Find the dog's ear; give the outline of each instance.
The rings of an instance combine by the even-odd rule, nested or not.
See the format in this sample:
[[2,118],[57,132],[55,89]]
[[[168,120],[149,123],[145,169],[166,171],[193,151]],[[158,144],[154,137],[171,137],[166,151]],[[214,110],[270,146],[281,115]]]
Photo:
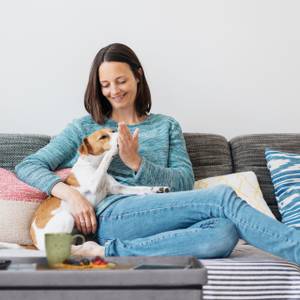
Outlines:
[[87,155],[92,152],[92,148],[87,138],[84,138],[83,142],[82,143],[79,148],[79,150],[80,154]]

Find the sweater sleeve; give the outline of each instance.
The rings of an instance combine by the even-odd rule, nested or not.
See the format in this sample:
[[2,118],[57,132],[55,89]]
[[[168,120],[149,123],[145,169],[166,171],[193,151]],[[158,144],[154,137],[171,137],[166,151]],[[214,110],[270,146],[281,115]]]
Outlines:
[[30,185],[50,195],[54,185],[61,181],[60,177],[52,172],[65,162],[69,161],[74,157],[81,142],[80,131],[74,123],[71,123],[58,135],[51,140],[47,145],[39,150],[35,153],[28,156],[15,167],[15,170],[18,178]]
[[188,155],[185,142],[181,128],[177,121],[173,120],[170,130],[169,147],[169,159],[167,168],[153,163],[143,157],[141,165],[135,176],[136,183],[140,185],[163,186],[167,186],[171,188],[171,191],[179,191],[190,190],[193,188],[194,180],[194,176],[191,162]]

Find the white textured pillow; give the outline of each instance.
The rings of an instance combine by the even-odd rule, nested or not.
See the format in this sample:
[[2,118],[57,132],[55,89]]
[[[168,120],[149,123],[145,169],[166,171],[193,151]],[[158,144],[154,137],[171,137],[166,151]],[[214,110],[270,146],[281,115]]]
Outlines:
[[217,185],[224,184],[229,186],[234,189],[238,196],[244,200],[250,205],[266,215],[271,217],[275,219],[275,217],[268,206],[262,195],[257,178],[254,172],[250,171],[246,172],[235,173],[226,175],[211,177],[196,181],[194,185],[194,189],[199,189],[217,186]]

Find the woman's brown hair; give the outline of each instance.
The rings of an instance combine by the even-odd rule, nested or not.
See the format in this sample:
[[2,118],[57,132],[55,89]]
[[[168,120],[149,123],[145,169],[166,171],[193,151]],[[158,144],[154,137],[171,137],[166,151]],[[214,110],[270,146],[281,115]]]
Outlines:
[[107,46],[99,50],[94,59],[92,65],[89,76],[89,80],[87,86],[84,97],[84,105],[86,109],[91,115],[94,120],[99,124],[103,124],[105,120],[105,117],[110,117],[112,112],[112,108],[109,102],[103,95],[99,79],[99,67],[104,62],[120,62],[127,63],[130,67],[134,75],[139,81],[137,88],[137,93],[135,103],[135,108],[138,116],[143,116],[150,112],[151,106],[151,94],[140,62],[133,50],[123,44],[115,43]]

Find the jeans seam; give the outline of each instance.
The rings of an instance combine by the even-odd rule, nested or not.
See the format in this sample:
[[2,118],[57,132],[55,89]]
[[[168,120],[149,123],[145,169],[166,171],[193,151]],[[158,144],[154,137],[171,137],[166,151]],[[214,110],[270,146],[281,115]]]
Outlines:
[[[153,238],[149,241],[145,242],[146,241],[142,242],[139,243],[135,241],[135,243],[133,246],[127,245],[123,247],[127,248],[133,248],[141,246],[145,246],[157,243],[159,241],[166,240],[167,238],[174,237],[181,235],[186,234],[186,232],[178,232],[176,233],[165,234],[165,235],[161,237]],[[192,228],[189,230],[194,231],[199,231],[199,229],[197,228]],[[189,228],[184,228],[187,229]]]
[[[261,230],[261,228],[257,226],[251,224],[242,220],[239,220],[238,223],[245,228],[247,227],[251,227],[249,228],[254,229],[260,232],[260,233],[267,234],[267,235],[277,239],[283,239],[287,242],[291,243],[292,241],[286,237],[283,237],[277,234],[273,234],[267,230]],[[231,214],[230,219],[232,216]]]
[[[141,215],[148,213],[154,213],[159,212],[164,210],[168,210],[176,208],[181,208],[197,206],[204,206],[202,205],[208,206],[208,204],[204,204],[198,203],[197,204],[193,204],[179,205],[168,207],[155,208],[144,210],[143,210],[136,212],[125,213],[114,215],[109,214],[108,216],[102,215],[102,220],[107,219],[105,220],[114,219],[120,219],[125,217],[129,217]],[[209,204],[209,206],[214,207],[218,207],[216,208],[223,207],[219,205]]]

